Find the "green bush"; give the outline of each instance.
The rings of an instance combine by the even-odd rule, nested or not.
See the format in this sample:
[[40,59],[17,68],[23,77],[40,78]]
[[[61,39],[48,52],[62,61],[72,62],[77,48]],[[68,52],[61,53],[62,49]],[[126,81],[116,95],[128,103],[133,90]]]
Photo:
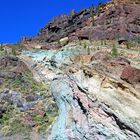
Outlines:
[[137,40],[138,44],[140,44],[140,35]]
[[94,7],[93,5],[90,9],[90,13],[92,20],[92,26],[96,25],[95,24],[95,18],[93,17],[97,14],[94,12]]
[[128,41],[126,45],[127,49],[130,49],[134,47],[133,43],[130,41]]
[[84,43],[84,47],[86,50],[87,46],[86,42],[84,42]]
[[101,40],[101,46],[105,45],[104,44],[104,40]]
[[6,55],[8,55],[8,52],[6,48],[4,51],[5,56]]
[[3,51],[4,46],[3,45],[1,42],[0,47],[0,51]]
[[118,51],[116,45],[113,45],[113,47],[111,51],[111,55],[114,57],[118,56]]
[[99,16],[102,11],[102,8],[104,5],[101,1],[96,8],[96,14]]
[[88,45],[87,50],[87,54],[90,55],[90,47]]
[[12,55],[15,56],[17,55],[16,50],[16,48],[14,47],[12,47]]

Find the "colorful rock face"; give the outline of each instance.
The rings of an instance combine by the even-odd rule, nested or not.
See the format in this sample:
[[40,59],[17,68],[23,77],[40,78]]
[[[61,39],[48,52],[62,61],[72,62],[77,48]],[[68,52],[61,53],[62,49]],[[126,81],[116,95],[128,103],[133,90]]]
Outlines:
[[[30,136],[28,139],[35,140],[140,140],[140,96],[139,92],[140,86],[140,69],[134,67],[140,67],[139,58],[140,58],[138,53],[139,49],[137,46],[133,49],[123,48],[118,45],[128,43],[127,39],[137,39],[140,34],[140,4],[138,3],[130,2],[130,0],[113,0],[117,3],[110,2],[106,4],[102,4],[96,9],[85,9],[77,13],[72,10],[71,15],[64,15],[57,17],[39,32],[37,36],[29,38],[25,37],[23,38],[22,43],[27,44],[29,48],[16,57],[7,56],[0,58],[0,130],[5,130],[4,132],[10,132],[13,140],[12,126],[19,126],[13,129],[17,129],[25,125],[24,132]],[[105,39],[116,39],[106,43],[101,42]],[[115,45],[116,55],[112,55],[112,49]],[[34,81],[33,76],[42,83]],[[3,89],[4,86],[9,86],[9,89]],[[0,132],[0,140],[3,139]],[[8,109],[11,104],[13,108]],[[28,133],[26,128],[30,128]],[[24,131],[15,131],[19,133]],[[21,140],[25,138],[17,138]],[[119,44],[114,44],[118,41]],[[42,128],[44,131],[40,132]],[[35,134],[39,136],[37,138]],[[95,39],[100,41],[95,41]]]
[[[107,50],[90,51],[91,53],[89,61],[85,61],[81,64],[79,58],[77,62],[76,59],[87,55],[86,48],[77,45],[73,46],[68,45],[58,50],[42,50],[39,52],[24,52],[24,60],[27,56],[36,63],[35,69],[39,72],[42,78],[50,83],[51,91],[59,110],[59,114],[57,119],[53,125],[50,134],[47,138],[49,140],[66,140],[77,139],[81,140],[106,139],[115,139],[117,140],[122,139],[135,140],[139,140],[140,136],[139,130],[140,128],[140,109],[139,92],[130,85],[120,79],[120,75],[125,67],[131,64],[126,58],[122,57],[112,57]],[[52,62],[55,62],[55,65],[52,65]],[[135,94],[137,98],[134,97],[134,93]]]

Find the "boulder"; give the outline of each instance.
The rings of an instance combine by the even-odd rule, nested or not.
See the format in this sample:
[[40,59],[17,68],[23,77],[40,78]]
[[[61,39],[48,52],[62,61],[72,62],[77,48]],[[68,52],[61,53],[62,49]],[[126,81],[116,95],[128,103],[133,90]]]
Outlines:
[[126,66],[130,65],[130,61],[122,57],[115,57],[117,58],[113,58],[109,60],[111,65],[113,66],[120,65]]
[[108,56],[108,52],[106,51],[100,51],[98,52],[93,55],[92,56],[90,60],[91,61],[96,61],[106,59]]
[[18,58],[16,57],[9,56],[5,56],[1,58],[0,59],[0,68],[4,68],[10,66],[16,66],[18,61]]
[[54,42],[56,43],[49,43],[45,44],[47,43],[43,44],[42,45],[40,49],[44,50],[55,49],[60,49],[61,48],[61,44]]
[[36,125],[36,122],[34,121],[33,120],[31,116],[32,115],[27,114],[23,114],[25,115],[21,116],[21,123],[28,126],[33,127]]
[[121,79],[122,79],[131,84],[140,83],[140,69],[135,68],[130,66],[126,66],[128,67],[125,67],[121,75]]
[[79,40],[77,35],[74,33],[73,33],[68,36],[69,42],[79,41],[77,40]]
[[68,37],[66,37],[61,39],[60,40],[60,44],[63,46],[67,45],[69,41]]
[[0,80],[0,85],[4,84],[3,83],[3,80],[1,78]]
[[27,98],[25,98],[27,102],[32,102],[37,101],[41,99],[41,96],[40,96],[36,94],[32,94],[27,96],[25,97]]
[[106,63],[112,66],[116,66],[121,65],[126,66],[130,65],[130,61],[125,58],[118,56],[119,57],[114,57],[110,56],[108,52],[106,51],[99,51],[93,55],[92,56],[90,60],[91,61],[100,61],[104,63]]

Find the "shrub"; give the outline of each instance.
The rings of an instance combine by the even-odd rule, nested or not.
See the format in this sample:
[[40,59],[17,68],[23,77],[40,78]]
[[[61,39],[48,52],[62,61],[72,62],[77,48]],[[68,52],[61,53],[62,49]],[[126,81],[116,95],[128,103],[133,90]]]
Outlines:
[[101,42],[101,46],[105,44],[104,43],[102,39]]
[[134,46],[132,42],[130,41],[128,41],[126,45],[127,49],[130,49]]
[[76,13],[74,9],[71,10],[71,15],[74,15]]
[[80,47],[82,44],[80,40],[79,43]]
[[138,44],[140,44],[140,35],[137,40]]
[[96,15],[92,14],[91,18],[92,16],[92,26],[95,26],[95,20],[94,16]]
[[16,48],[14,47],[12,47],[12,55],[15,56],[17,55],[16,50]]
[[95,18],[94,17],[96,14],[94,10],[94,6],[93,5],[90,9],[90,13],[92,20],[92,26],[96,25],[95,24]]
[[3,51],[3,44],[1,43],[0,47],[0,51]]
[[86,41],[84,44],[84,47],[86,50],[87,46]]
[[104,45],[107,45],[107,41],[105,39],[104,41]]
[[88,45],[87,50],[87,54],[90,55],[90,47]]
[[118,51],[116,45],[113,45],[113,47],[111,51],[111,55],[114,57],[118,56]]
[[4,52],[5,55],[8,55],[7,49],[5,49]]
[[102,8],[104,5],[101,1],[96,8],[96,14],[99,16],[102,11]]

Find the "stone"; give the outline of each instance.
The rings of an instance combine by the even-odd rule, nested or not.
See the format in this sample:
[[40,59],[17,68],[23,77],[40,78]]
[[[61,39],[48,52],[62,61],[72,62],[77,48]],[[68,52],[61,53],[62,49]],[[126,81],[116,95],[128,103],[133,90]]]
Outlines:
[[23,116],[21,116],[21,123],[28,126],[34,127],[36,124],[36,122],[32,120],[32,117],[28,114],[23,114]]
[[41,99],[41,97],[39,95],[35,94],[31,95],[29,95],[25,97],[26,101],[29,102],[33,102]]
[[0,85],[4,84],[3,83],[3,80],[1,78],[0,80]]
[[61,39],[60,40],[60,44],[63,46],[67,45],[69,40],[68,37],[66,37]]
[[17,57],[5,56],[3,57],[1,57],[0,60],[0,68],[4,68],[10,66],[16,66],[18,62],[18,58]]
[[61,44],[60,44],[57,42],[53,43],[49,43],[45,44],[47,43],[41,45],[41,48],[39,49],[45,50],[54,49],[52,50],[59,49],[62,47]]
[[22,73],[28,70],[28,69],[24,62],[20,61],[19,58],[12,56],[3,56],[5,57],[1,57],[0,60],[0,68],[6,69],[4,68],[6,68],[10,70],[11,68],[12,67],[13,67],[13,71],[12,72],[18,73]]
[[125,67],[121,75],[121,79],[125,80],[126,81],[131,84],[133,84],[140,83],[140,69],[135,68],[130,66],[126,66],[128,67]]
[[129,66],[130,65],[130,61],[122,57],[115,57],[117,58],[113,58],[107,61],[113,66],[118,65]]
[[68,36],[69,42],[75,42],[79,41],[78,36],[74,33],[73,33]]
[[90,60],[91,61],[103,60],[104,58],[104,60],[108,58],[109,60],[108,52],[106,51],[99,51],[93,55],[92,56]]

